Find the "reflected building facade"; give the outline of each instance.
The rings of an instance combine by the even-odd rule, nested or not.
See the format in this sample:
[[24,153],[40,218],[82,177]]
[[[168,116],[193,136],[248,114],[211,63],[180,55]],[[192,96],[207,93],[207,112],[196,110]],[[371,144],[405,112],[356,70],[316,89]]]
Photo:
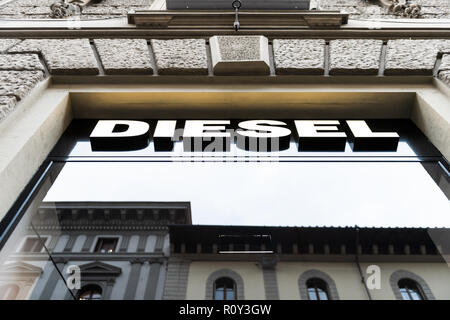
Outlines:
[[171,253],[167,273],[168,279],[178,279],[178,281],[166,281],[164,299],[215,300],[370,300],[450,300],[450,292],[442,283],[450,281],[450,273],[447,257],[449,253],[449,229],[405,228],[311,227],[198,226],[170,226]]
[[[10,241],[3,251],[10,252],[0,271],[0,286],[3,299],[107,299],[161,299],[163,295],[169,249],[168,225],[191,223],[189,203],[78,203],[47,203],[39,206],[25,230],[16,241]],[[67,280],[72,274],[74,281]],[[80,277],[76,280],[77,272]]]

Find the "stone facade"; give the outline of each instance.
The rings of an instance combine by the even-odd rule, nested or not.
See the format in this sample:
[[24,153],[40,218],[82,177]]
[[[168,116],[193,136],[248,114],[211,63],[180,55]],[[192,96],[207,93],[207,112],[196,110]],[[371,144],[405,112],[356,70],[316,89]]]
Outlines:
[[[386,8],[381,5],[379,1],[355,0],[318,0],[318,8],[322,10],[340,10],[349,13],[351,19],[394,19],[401,18],[401,16],[395,15]],[[420,18],[427,19],[441,19],[450,18],[450,2],[446,0],[416,0],[412,2],[421,6],[421,13]]]
[[324,74],[325,50],[325,40],[281,39],[276,39],[273,41],[274,55],[274,61],[277,74]]
[[[100,19],[105,19],[125,17],[128,11],[133,10],[149,10],[153,0],[102,0],[100,3],[92,4],[82,10],[81,19],[85,20]],[[0,17],[12,19],[50,19],[50,6],[54,3],[58,2],[58,0],[13,0],[0,7]]]
[[215,36],[210,38],[210,44],[212,60],[212,67],[215,75],[270,75],[270,69],[268,39],[262,36]]
[[[182,220],[186,220],[186,212],[175,203],[178,211],[170,217],[168,213],[172,204],[166,204],[162,207],[156,207],[151,203],[147,204],[124,203],[120,204],[101,202],[92,206],[78,203],[66,203],[55,209],[55,205],[42,205],[29,217],[33,224],[33,229],[28,225],[22,225],[19,232],[13,233],[8,241],[2,249],[2,262],[0,266],[0,286],[21,284],[16,278],[6,274],[19,266],[39,270],[39,272],[30,276],[30,272],[22,272],[28,279],[27,293],[22,295],[21,299],[44,300],[69,300],[77,298],[83,287],[96,286],[101,289],[101,299],[149,300],[162,299],[169,251],[168,223],[174,223],[175,215]],[[71,295],[60,276],[69,274],[69,268],[79,267],[81,276],[81,288],[74,288]],[[44,241],[47,250],[26,246],[27,241],[37,240],[36,232],[40,237],[39,241]],[[51,252],[53,260],[61,273],[57,272],[46,251]],[[107,240],[116,242],[103,249],[102,242]],[[152,209],[165,216],[160,219],[155,219]]]
[[[45,78],[45,69],[36,54],[0,54],[0,122],[8,116],[14,109],[18,101],[25,97],[37,84]],[[3,39],[2,44],[3,48],[6,48],[19,41],[15,39]]]
[[14,108],[17,102],[17,98],[14,96],[0,96],[0,121],[4,119]]
[[142,39],[96,39],[94,42],[99,54],[100,59],[106,74],[153,74],[153,69],[150,60],[150,56],[146,40]]
[[365,39],[351,39],[347,40],[334,40],[330,41],[330,75],[345,74],[378,74],[379,70],[383,43],[381,40]]
[[1,38],[3,39],[0,39],[0,52],[2,53],[6,51],[10,48],[22,40],[18,39],[6,38]]
[[35,54],[0,54],[0,70],[12,70],[19,71],[30,70],[28,71],[35,70],[39,70],[44,71],[44,67],[40,62],[38,56]]
[[51,73],[56,75],[58,74],[77,75],[81,74],[92,75],[98,74],[98,68],[96,60],[88,39],[27,39],[11,48],[8,52],[13,53],[41,53]]
[[[208,59],[208,52],[216,49],[208,47],[204,39],[173,39],[169,40],[151,39],[28,39],[22,40],[5,38],[0,40],[0,48],[7,52],[0,54],[0,96],[15,97],[7,102],[2,109],[2,119],[12,110],[15,103],[26,96],[32,88],[46,77],[47,68],[50,75],[99,75],[101,69],[108,75],[135,75],[152,76],[154,73],[161,76],[192,75],[208,76],[208,70],[213,70],[213,75],[221,75],[220,70],[215,70],[212,59]],[[234,68],[228,68],[226,75],[254,75],[269,74],[268,69],[274,69],[276,75],[345,75],[429,75],[433,75],[437,63],[442,55],[442,61],[437,76],[446,83],[450,83],[450,69],[449,65],[450,47],[450,39],[396,39],[387,41],[383,55],[383,41],[375,39],[336,39],[327,43],[325,39],[273,39],[273,48],[265,44],[259,49],[270,51],[268,55],[273,55],[273,60],[265,59],[263,71]],[[251,61],[252,55],[242,60],[247,63]],[[230,39],[235,42],[241,40],[240,36]],[[236,47],[233,54],[240,50]]]
[[0,96],[14,96],[19,99],[23,99],[36,84],[44,79],[44,74],[40,71],[0,71]]
[[396,40],[390,40],[387,45],[386,62],[385,75],[392,75],[397,74],[410,75],[418,74],[421,75],[432,75],[438,54],[445,53],[450,51],[450,40],[423,40],[400,39]]
[[184,74],[196,74],[205,75],[208,71],[206,49],[206,42],[202,39],[181,39],[163,40],[153,39],[151,42],[154,53],[155,59],[159,74],[163,75]]
[[[0,70],[44,70],[37,55],[41,55],[51,75],[98,75],[100,62],[106,74],[151,74],[155,71],[160,75],[207,75],[209,68],[213,69],[212,62],[207,58],[209,49],[204,39],[174,39],[170,40],[148,39],[83,39],[27,39],[16,43],[16,39],[4,39],[4,43],[15,44],[4,54],[0,55]],[[387,41],[385,58],[382,54],[383,41],[374,39],[343,39],[331,40],[328,45],[324,39],[273,39],[273,48],[264,45],[274,55],[273,67],[278,75],[288,74],[309,75],[307,74],[324,75],[327,63],[330,75],[349,74],[367,74],[378,75],[382,64],[385,64],[384,75],[402,75],[415,74],[432,75],[434,67],[440,56],[450,53],[450,40],[444,39],[417,40],[413,39],[396,39]],[[229,39],[236,42],[249,37],[237,37]],[[242,61],[251,61],[253,56],[249,55]],[[448,64],[448,57],[440,70],[446,71],[443,66]],[[237,47],[232,50],[234,55],[239,51]],[[229,74],[240,75],[239,70]],[[94,55],[98,51],[98,60]],[[249,73],[257,75],[257,71]],[[155,63],[156,70],[152,69]]]

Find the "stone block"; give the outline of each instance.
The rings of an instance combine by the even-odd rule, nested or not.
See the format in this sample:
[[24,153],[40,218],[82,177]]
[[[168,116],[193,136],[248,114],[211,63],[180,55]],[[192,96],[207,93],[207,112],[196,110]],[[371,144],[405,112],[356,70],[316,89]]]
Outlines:
[[159,75],[207,75],[208,71],[205,40],[201,39],[183,39],[161,40],[152,39],[151,42],[154,53],[156,63]]
[[214,75],[270,75],[270,69],[268,39],[263,36],[214,36],[210,38],[210,46],[213,69]]
[[275,39],[273,43],[274,53],[274,58],[276,73],[280,75],[286,74],[323,75],[324,73],[325,49],[325,40],[319,39],[304,40],[296,39]]
[[97,49],[102,64],[106,74],[152,74],[153,71],[150,60],[150,55],[148,50],[147,41],[143,39],[95,39],[94,43]]
[[44,71],[44,68],[36,54],[0,54],[0,70],[14,70],[19,71],[28,70],[30,71],[35,70],[39,70]]
[[98,68],[96,60],[88,39],[27,39],[7,51],[10,53],[32,53],[41,52],[51,74],[58,75],[94,75],[98,74]]
[[22,40],[18,39],[4,38],[2,39],[0,39],[0,53],[2,53],[6,51],[13,46],[20,42]]
[[424,40],[400,39],[398,40],[389,40],[387,47],[386,60],[385,75],[432,75],[438,53],[446,49],[448,45],[447,40]]
[[26,96],[40,81],[44,80],[44,75],[42,71],[0,71],[0,95],[16,96],[19,100]]
[[17,99],[13,96],[0,96],[0,122],[7,117],[8,114],[13,111],[14,108],[17,102]]
[[330,75],[349,74],[361,74],[374,75],[378,74],[383,43],[382,40],[366,39],[341,39],[339,40],[334,40],[330,41]]

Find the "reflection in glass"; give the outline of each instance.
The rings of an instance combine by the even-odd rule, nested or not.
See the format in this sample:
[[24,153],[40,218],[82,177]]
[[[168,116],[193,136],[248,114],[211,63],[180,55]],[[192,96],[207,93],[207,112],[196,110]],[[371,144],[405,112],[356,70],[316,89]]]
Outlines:
[[221,225],[319,226],[334,226],[357,225],[361,227],[450,227],[449,200],[419,162],[219,162],[79,162],[67,163],[45,198],[48,202],[77,201],[150,201],[187,202],[191,203],[194,224]]
[[236,285],[234,281],[230,278],[226,277],[223,277],[216,280],[214,286],[214,300],[235,300],[236,298]]
[[[161,267],[160,274],[164,274],[170,249],[167,225],[172,224],[192,224],[191,209],[196,224],[305,226],[309,225],[412,226],[450,226],[450,216],[446,197],[419,163],[280,163],[237,163],[117,162],[77,163],[53,164],[50,170],[42,179],[31,199],[18,214],[18,222],[6,237],[0,252],[0,299],[79,299],[77,292],[68,290],[66,280],[68,268],[73,265],[80,267],[82,285],[95,284],[102,288],[101,299],[123,299],[132,268],[146,268],[146,275],[151,261],[151,269]],[[228,300],[236,299],[236,284],[230,279],[225,278],[214,287],[215,299]],[[153,292],[135,288],[134,298],[145,299],[162,298],[163,290]],[[321,299],[329,298],[327,291],[316,285],[312,298]],[[420,291],[405,288],[402,292],[412,299],[420,298]],[[91,291],[85,298],[99,298],[99,291]]]
[[317,278],[312,278],[307,281],[306,286],[307,284],[308,296],[309,300],[329,300],[328,295],[327,285],[326,282],[321,279]]
[[95,252],[104,253],[111,253],[115,251],[117,245],[118,239],[119,238],[99,238],[96,245]]
[[102,296],[102,289],[97,285],[87,285],[80,289],[80,292],[78,296],[78,300],[101,300]]
[[8,285],[4,285],[0,287],[0,300],[15,300],[17,297],[20,289],[18,285],[14,284],[10,284]]
[[421,292],[421,288],[417,282],[411,279],[403,279],[399,280],[398,284],[403,300],[424,300],[424,298]]
[[30,237],[26,238],[25,242],[21,250],[21,252],[33,252],[38,253],[36,252],[41,252],[44,247],[44,245],[47,240],[47,238],[43,237],[39,238],[37,237]]
[[[126,285],[136,259],[145,262],[152,265],[152,272],[163,274],[170,249],[167,224],[191,224],[191,211],[189,202],[92,202],[88,201],[74,202],[43,202],[44,198],[65,164],[53,164],[49,172],[44,175],[31,199],[17,215],[21,218],[6,237],[0,252],[0,299],[30,299],[34,300],[67,299],[125,299]],[[147,288],[148,282],[144,282],[144,290],[139,291],[137,286],[133,287],[129,297],[139,299],[162,299],[163,292],[156,290],[162,286],[160,277],[157,286]],[[82,286],[96,284],[99,288],[90,287],[82,292],[70,290],[67,280],[69,276],[73,276],[78,268]]]

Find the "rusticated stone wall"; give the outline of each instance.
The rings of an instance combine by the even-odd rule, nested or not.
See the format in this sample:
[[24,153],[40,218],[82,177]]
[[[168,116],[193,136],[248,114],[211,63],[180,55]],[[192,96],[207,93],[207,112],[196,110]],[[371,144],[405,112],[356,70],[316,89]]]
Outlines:
[[159,40],[155,39],[150,41],[153,48],[155,61],[159,74],[207,74],[208,69],[205,40],[201,39],[181,39]]
[[[99,3],[90,5],[83,9],[82,16],[83,19],[102,19],[124,17],[129,10],[149,10],[153,0],[103,0]],[[58,1],[59,0],[13,0],[0,7],[0,17],[16,19],[41,19],[50,18],[50,5]]]
[[[401,18],[401,16],[394,15],[384,7],[380,5],[380,1],[376,0],[317,0],[319,9],[324,10],[337,10],[344,11],[350,14],[350,19],[392,19]],[[421,6],[421,11],[420,18],[425,19],[446,19],[450,18],[450,1],[446,0],[413,0],[410,2]]]
[[[0,39],[0,108],[0,121],[10,113],[18,102],[22,99],[41,81],[48,75],[89,75],[96,76],[115,75],[168,76],[185,75],[214,76],[211,60],[211,49],[207,39],[173,39],[167,40],[149,39],[10,39]],[[272,56],[269,76],[300,75],[334,76],[345,75],[389,76],[394,75],[408,76],[413,75],[437,76],[450,86],[450,39],[419,40],[403,39],[390,40],[385,43],[381,40],[373,39],[336,39],[328,42],[322,39],[274,39],[271,46],[267,47]],[[236,37],[231,43],[245,41],[246,37]],[[239,70],[235,70],[235,75],[240,75]],[[262,74],[255,70],[255,76]]]

